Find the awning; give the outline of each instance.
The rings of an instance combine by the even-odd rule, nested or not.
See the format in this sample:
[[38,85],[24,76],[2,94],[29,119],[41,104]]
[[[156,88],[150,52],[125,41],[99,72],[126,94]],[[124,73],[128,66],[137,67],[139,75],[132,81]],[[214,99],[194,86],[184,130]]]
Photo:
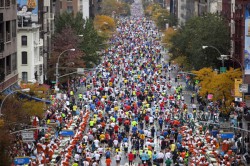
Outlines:
[[22,98],[26,98],[40,102],[43,102],[47,104],[51,104],[51,101],[50,100],[46,100],[32,96],[29,95],[24,93],[20,93],[22,94],[20,95]]
[[20,86],[16,83],[10,86],[2,92],[4,95],[7,95],[11,93],[16,90],[20,89]]

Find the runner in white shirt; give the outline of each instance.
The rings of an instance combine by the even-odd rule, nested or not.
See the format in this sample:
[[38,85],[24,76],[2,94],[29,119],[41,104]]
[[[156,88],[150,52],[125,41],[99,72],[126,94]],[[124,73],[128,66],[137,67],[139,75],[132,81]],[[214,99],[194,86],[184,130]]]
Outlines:
[[100,156],[99,152],[95,152],[94,155],[94,157],[97,162],[98,163],[99,163],[101,155]]
[[121,155],[117,152],[116,157],[115,155],[116,164],[119,165],[121,159]]
[[104,152],[104,148],[103,147],[99,147],[97,150],[100,155],[102,155]]
[[150,125],[152,125],[154,121],[154,117],[152,115],[151,117],[150,115],[149,120]]
[[114,143],[114,147],[118,147],[118,143],[119,143],[117,139],[116,139],[112,142]]
[[89,162],[85,160],[86,161],[83,161],[84,166],[89,166]]
[[94,142],[96,148],[100,147],[99,146],[99,140],[97,139],[95,139]]

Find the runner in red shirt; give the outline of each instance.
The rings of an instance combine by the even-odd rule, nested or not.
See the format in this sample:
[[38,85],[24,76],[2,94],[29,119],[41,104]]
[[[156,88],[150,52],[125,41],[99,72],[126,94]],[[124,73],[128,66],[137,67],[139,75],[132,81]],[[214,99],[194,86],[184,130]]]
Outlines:
[[114,127],[115,134],[116,132],[117,134],[119,130],[119,126],[116,124]]
[[128,155],[129,165],[132,165],[134,159],[134,155],[131,151]]

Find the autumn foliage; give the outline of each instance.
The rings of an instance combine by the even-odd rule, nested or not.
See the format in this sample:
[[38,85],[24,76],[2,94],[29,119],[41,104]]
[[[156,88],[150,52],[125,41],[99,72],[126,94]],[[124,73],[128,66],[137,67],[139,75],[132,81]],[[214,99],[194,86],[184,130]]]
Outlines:
[[194,71],[192,72],[196,75],[195,79],[199,80],[199,86],[201,87],[199,91],[199,95],[204,96],[202,97],[206,98],[208,94],[213,94],[213,99],[214,101],[218,100],[223,101],[225,106],[229,106],[234,97],[231,92],[234,88],[234,82],[236,78],[241,78],[242,73],[239,69],[235,69],[231,68],[227,71],[224,73],[216,74],[218,73],[211,68],[204,68],[198,71]]
[[164,46],[169,47],[173,46],[172,45],[171,41],[172,37],[175,37],[173,36],[177,33],[176,32],[172,27],[169,27],[166,31],[165,30],[163,34],[165,35],[162,37],[162,42]]
[[95,15],[94,23],[94,27],[97,31],[97,32],[103,36],[104,36],[104,34],[110,35],[111,34],[115,31],[115,22],[113,18],[105,15],[97,15],[96,17]]

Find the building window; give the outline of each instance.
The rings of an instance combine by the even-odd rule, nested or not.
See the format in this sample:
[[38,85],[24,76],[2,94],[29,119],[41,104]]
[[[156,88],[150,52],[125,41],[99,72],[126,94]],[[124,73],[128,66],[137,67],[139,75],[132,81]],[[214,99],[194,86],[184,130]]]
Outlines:
[[10,55],[6,57],[6,75],[12,74],[11,73],[11,62],[12,64],[11,59],[11,55]]
[[27,82],[28,80],[28,79],[27,76],[28,78],[28,73],[26,72],[22,72],[22,80],[23,82]]
[[5,0],[5,7],[10,7],[10,0]]
[[18,70],[17,69],[17,53],[13,53],[15,54],[12,54],[12,59],[11,57],[12,61],[12,71]]
[[16,37],[16,28],[17,30],[16,24],[16,20],[12,20],[12,37]]
[[0,0],[0,8],[3,8],[4,6],[4,0]]
[[27,36],[22,36],[21,39],[22,46],[27,46]]
[[67,12],[69,13],[73,13],[73,6],[67,6]]
[[11,39],[11,30],[10,21],[6,21],[6,42],[9,42]]
[[27,65],[27,52],[23,51],[25,52],[22,52],[22,63],[23,65]]

